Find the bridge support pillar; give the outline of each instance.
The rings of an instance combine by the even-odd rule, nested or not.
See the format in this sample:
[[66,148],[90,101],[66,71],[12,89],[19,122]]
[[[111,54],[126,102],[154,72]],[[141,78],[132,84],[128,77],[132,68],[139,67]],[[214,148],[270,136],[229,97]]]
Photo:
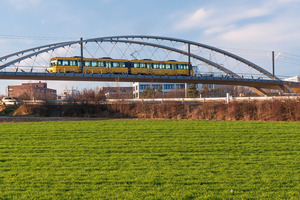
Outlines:
[[263,96],[268,96],[268,94],[262,89],[258,87],[250,87],[251,91],[252,90],[260,96],[265,97]]

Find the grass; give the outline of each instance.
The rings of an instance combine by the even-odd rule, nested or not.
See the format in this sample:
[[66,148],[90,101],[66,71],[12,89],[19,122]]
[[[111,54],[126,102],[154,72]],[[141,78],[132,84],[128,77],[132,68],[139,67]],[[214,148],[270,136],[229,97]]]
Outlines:
[[149,120],[108,120],[106,121],[49,122],[29,123],[0,124],[0,199],[300,199],[300,123],[260,122],[189,121]]

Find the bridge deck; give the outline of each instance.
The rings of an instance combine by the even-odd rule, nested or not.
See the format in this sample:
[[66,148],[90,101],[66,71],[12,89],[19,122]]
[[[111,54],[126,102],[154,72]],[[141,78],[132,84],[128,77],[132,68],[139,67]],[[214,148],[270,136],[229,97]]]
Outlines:
[[71,73],[48,73],[20,72],[0,72],[0,79],[28,80],[48,80],[71,81],[106,81],[113,82],[117,81],[122,82],[151,82],[174,83],[193,83],[208,84],[231,85],[236,85],[254,87],[273,89],[280,89],[280,86],[289,85],[295,87],[300,87],[300,83],[292,82],[288,82],[277,80],[251,79],[236,78],[228,77],[197,76],[168,76],[146,75],[133,75],[123,74],[125,75],[117,74],[93,74]]

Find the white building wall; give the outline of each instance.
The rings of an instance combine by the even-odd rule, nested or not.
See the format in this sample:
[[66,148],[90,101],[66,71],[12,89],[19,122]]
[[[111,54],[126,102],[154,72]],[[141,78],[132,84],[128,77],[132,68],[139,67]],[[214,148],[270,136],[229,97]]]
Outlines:
[[[139,99],[141,94],[146,88],[147,87],[154,88],[155,92],[158,89],[159,85],[162,85],[162,90],[163,94],[170,92],[171,90],[180,89],[184,89],[189,87],[189,84],[181,83],[154,83],[138,82],[134,82],[133,85],[133,97],[137,99]],[[202,84],[196,84],[196,88],[199,90],[203,89],[202,88]]]
[[290,77],[283,80],[285,81],[298,82],[300,82],[300,77],[298,76],[293,76],[295,77]]

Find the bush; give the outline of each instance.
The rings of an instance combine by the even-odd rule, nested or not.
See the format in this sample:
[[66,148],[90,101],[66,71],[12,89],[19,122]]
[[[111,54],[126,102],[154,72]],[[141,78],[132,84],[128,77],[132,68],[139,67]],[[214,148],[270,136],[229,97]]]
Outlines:
[[205,103],[180,103],[164,102],[160,103],[154,102],[145,102],[131,103],[120,101],[112,104],[90,103],[84,103],[80,104],[76,103],[70,103],[62,105],[47,104],[41,105],[22,105],[15,113],[15,115],[27,115],[31,114],[36,116],[47,117],[93,117],[116,118],[149,118],[180,119],[207,120],[227,120],[231,121],[242,120],[247,121],[251,120],[270,121],[300,121],[300,104],[299,100],[275,100],[271,101],[264,101],[258,102],[254,101],[248,102],[233,102],[229,104],[223,103],[215,103],[211,102]]

